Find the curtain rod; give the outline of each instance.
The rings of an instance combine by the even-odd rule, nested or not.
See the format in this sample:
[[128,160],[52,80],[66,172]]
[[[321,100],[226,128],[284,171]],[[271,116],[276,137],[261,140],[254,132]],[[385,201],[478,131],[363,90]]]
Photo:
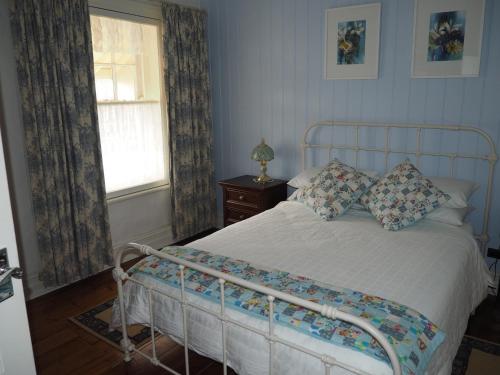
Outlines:
[[161,21],[161,19],[157,18],[150,17],[136,14],[122,11],[120,11],[113,9],[106,8],[95,6],[89,5],[89,8],[107,11],[115,13],[129,15],[142,18],[149,19],[157,21]]
[[[159,18],[145,16],[127,12],[115,10],[115,9],[104,8],[99,6],[89,5],[89,8],[97,9],[116,13],[129,15],[157,21],[163,21]],[[135,0],[136,2],[150,5],[154,5],[161,6],[164,1],[160,0]],[[181,4],[175,1],[170,1],[170,3],[178,5],[184,7],[194,9],[206,13],[206,10],[196,6],[190,5]]]
[[163,3],[167,3],[174,4],[184,7],[198,10],[202,11],[206,11],[200,6],[185,4],[182,3],[177,0],[134,0],[137,2],[153,5],[157,5],[161,6]]

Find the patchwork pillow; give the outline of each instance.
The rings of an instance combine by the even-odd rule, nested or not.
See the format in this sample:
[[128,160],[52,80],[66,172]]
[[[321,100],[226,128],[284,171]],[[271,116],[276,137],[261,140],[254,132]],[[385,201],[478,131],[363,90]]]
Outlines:
[[[293,188],[298,189],[310,183],[312,178],[314,177],[322,171],[324,167],[311,167],[313,168],[308,168],[304,170],[290,180],[288,181],[287,185]],[[367,170],[363,169],[357,170],[370,177],[374,178],[378,178],[379,174],[377,171]]]
[[309,184],[298,189],[294,195],[288,199],[301,202],[310,208],[323,219],[329,221],[342,214],[350,208],[359,198],[377,180],[335,159],[328,164],[323,170],[311,179]]
[[450,199],[449,195],[443,192],[433,185],[431,181],[424,177],[415,166],[408,161],[405,161],[395,167],[392,171],[388,173],[367,191],[360,199],[361,203],[378,219],[385,229],[396,231],[413,224],[423,218],[429,213]]

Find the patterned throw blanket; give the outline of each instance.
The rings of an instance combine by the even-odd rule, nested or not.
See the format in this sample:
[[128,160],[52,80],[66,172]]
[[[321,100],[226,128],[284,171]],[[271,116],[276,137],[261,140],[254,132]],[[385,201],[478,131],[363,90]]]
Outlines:
[[[161,251],[174,256],[195,263],[314,302],[335,307],[344,312],[363,318],[380,330],[394,347],[399,358],[403,373],[407,375],[424,373],[433,353],[444,339],[444,333],[424,316],[406,306],[374,296],[317,282],[311,279],[276,270],[259,268],[247,262],[194,249],[183,247],[167,247]],[[294,329],[302,333],[336,345],[347,347],[364,353],[378,360],[390,363],[385,351],[371,336],[356,326],[339,320],[333,320],[299,306],[276,300],[275,304],[274,317],[277,323]],[[262,319],[268,319],[269,306],[265,295],[230,283],[225,283],[225,300],[226,306]],[[142,273],[175,287],[180,285],[178,265],[167,260],[149,256],[133,267],[128,273]],[[216,302],[221,301],[218,279],[191,269],[185,269],[185,287],[187,291]]]

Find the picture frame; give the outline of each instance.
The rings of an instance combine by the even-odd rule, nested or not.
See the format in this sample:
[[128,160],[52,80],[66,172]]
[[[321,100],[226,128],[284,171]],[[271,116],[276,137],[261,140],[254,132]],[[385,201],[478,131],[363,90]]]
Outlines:
[[326,80],[359,79],[378,79],[380,32],[380,23],[381,3],[375,3],[369,4],[327,9],[325,16],[325,64],[324,75]]
[[411,71],[412,78],[451,78],[478,77],[480,70],[481,47],[484,21],[485,0],[415,0],[414,15],[413,52]]

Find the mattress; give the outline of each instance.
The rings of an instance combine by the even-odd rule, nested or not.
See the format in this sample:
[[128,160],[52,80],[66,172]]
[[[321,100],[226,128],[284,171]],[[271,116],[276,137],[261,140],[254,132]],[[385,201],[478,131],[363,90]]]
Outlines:
[[[469,227],[458,227],[426,220],[398,232],[385,231],[369,213],[352,210],[334,221],[324,222],[309,209],[297,202],[282,202],[275,208],[223,229],[187,246],[304,276],[329,284],[379,296],[413,308],[426,316],[445,332],[446,339],[436,352],[428,368],[428,374],[450,374],[452,362],[466,328],[469,315],[486,296],[491,277]],[[239,374],[260,374],[268,372],[269,345],[264,338],[237,327],[230,327],[227,332],[228,346],[228,364]],[[374,374],[388,374],[393,373],[388,365],[360,353],[317,340],[284,327],[277,326],[276,331],[278,335]],[[190,347],[200,353],[217,360],[221,360],[221,327],[219,321],[205,313],[190,309],[188,314]],[[321,362],[317,359],[277,344],[273,372],[284,374],[320,373],[324,371]],[[182,337],[182,317],[179,305],[171,299],[154,293],[155,324],[161,331],[174,337]],[[124,288],[128,322],[149,324],[148,296],[144,288],[128,281]],[[264,330],[267,323],[227,308],[227,315]],[[179,291],[146,275],[137,275],[138,279],[161,290],[177,295]],[[218,312],[221,307],[188,293],[189,300]],[[118,324],[116,312],[112,324]],[[342,370],[335,373],[349,373]]]

